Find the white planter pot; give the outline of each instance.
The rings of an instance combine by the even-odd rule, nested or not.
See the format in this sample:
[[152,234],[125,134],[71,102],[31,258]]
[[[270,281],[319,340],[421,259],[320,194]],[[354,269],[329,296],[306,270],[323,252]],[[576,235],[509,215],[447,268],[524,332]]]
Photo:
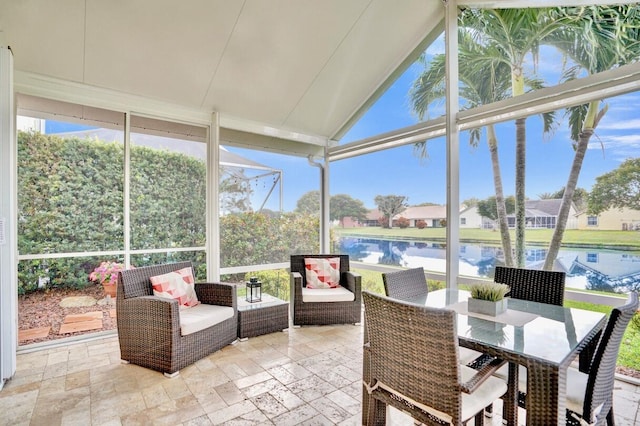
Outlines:
[[496,302],[478,299],[470,298],[468,300],[468,312],[470,312],[492,316],[496,316],[506,311],[508,303],[508,298],[504,298],[501,300]]

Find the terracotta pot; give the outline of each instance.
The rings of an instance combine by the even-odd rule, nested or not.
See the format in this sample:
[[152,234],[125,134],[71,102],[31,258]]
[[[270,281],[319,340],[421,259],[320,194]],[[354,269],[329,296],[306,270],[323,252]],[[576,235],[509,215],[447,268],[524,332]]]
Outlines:
[[117,286],[114,284],[108,284],[104,283],[102,284],[105,294],[105,296],[110,296],[111,298],[115,298],[117,294]]

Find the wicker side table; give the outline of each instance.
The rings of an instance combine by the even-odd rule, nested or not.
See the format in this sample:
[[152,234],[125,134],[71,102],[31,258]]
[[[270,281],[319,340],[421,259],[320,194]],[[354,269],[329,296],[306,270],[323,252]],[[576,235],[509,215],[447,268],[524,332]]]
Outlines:
[[283,330],[289,328],[289,303],[264,293],[262,295],[262,301],[252,303],[248,302],[243,298],[238,298],[238,337],[242,340],[246,340],[247,338],[270,333]]

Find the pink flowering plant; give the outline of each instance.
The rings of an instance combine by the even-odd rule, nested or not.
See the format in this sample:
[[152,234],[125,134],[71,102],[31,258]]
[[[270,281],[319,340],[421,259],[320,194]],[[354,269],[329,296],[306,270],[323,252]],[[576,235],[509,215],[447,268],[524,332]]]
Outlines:
[[123,263],[104,261],[96,268],[89,275],[89,280],[100,284],[113,285],[117,283],[118,276],[118,272],[119,272],[125,269]]

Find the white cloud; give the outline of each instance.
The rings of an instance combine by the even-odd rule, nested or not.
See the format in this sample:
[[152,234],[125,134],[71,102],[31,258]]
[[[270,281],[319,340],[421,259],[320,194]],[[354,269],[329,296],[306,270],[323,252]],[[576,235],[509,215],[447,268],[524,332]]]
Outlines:
[[[640,118],[627,120],[623,119],[618,119],[608,120],[604,119],[607,121],[603,121],[597,128],[597,130],[605,129],[608,130],[640,130]],[[637,111],[637,107],[632,109]]]
[[640,134],[635,135],[612,135],[599,138],[593,136],[590,142],[588,149],[593,150],[602,150],[604,146],[605,155],[619,161],[623,161],[629,158],[633,158],[640,157]]

